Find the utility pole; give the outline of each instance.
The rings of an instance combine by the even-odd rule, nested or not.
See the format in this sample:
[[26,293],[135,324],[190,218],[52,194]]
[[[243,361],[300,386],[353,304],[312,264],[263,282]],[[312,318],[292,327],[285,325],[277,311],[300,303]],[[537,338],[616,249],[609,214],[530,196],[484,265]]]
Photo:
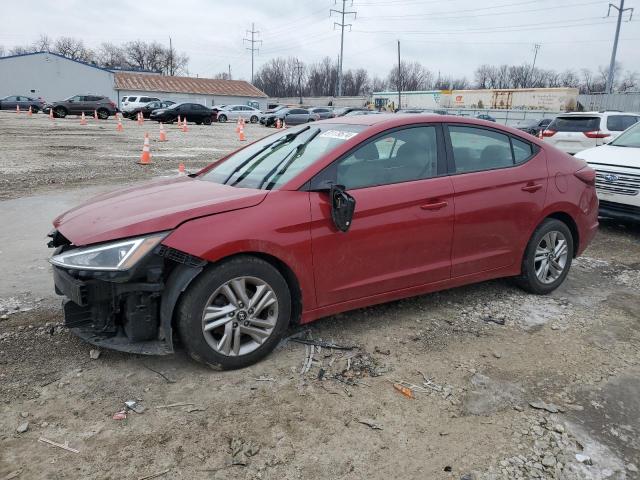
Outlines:
[[334,30],[337,25],[341,28],[341,41],[339,62],[338,73],[338,89],[337,96],[342,96],[342,71],[343,61],[344,39],[344,30],[347,25],[351,29],[352,24],[345,24],[345,15],[353,15],[356,19],[357,11],[346,11],[346,4],[347,0],[342,0],[342,9],[340,10],[330,9],[330,14],[335,13],[341,16],[341,22],[334,22]]
[[299,103],[302,105],[303,102],[302,97],[301,81],[302,73],[303,66],[297,58],[296,61],[296,68],[298,75],[298,83],[299,99]]
[[528,86],[529,79],[530,75],[534,72],[538,53],[541,46],[540,44],[534,44],[534,56],[532,65],[531,69],[527,75],[527,76],[524,83],[524,87],[527,88]]
[[228,80],[231,80],[232,79],[231,74],[231,64],[228,64]]
[[173,38],[169,37],[169,46],[170,44],[169,53],[169,69],[168,74],[171,76],[173,76],[173,54],[172,43],[172,39]]
[[614,41],[609,70],[606,87],[606,93],[612,93],[613,88],[615,65],[617,50],[622,19],[624,12],[628,11],[630,12],[629,21],[631,21],[634,8],[624,8],[624,0],[620,0],[620,6],[617,6],[610,3],[607,17],[610,17],[611,8],[617,9],[618,13],[617,23]]
[[252,22],[252,26],[251,31],[247,30],[246,34],[251,36],[251,38],[244,38],[242,41],[249,42],[250,46],[245,48],[251,51],[251,82],[253,85],[254,79],[254,55],[256,51],[260,50],[254,46],[257,43],[262,44],[262,40],[256,40],[255,35],[261,33],[255,30],[255,24]]
[[398,105],[397,109],[401,109],[401,91],[402,87],[401,66],[400,43],[399,39],[397,43],[398,51]]

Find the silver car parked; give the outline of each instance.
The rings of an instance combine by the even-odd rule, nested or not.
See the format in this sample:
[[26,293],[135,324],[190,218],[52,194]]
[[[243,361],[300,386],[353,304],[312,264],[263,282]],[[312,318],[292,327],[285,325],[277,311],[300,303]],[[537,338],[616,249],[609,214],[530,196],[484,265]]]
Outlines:
[[262,113],[260,110],[247,105],[228,105],[218,110],[217,119],[220,122],[225,122],[231,120],[236,120],[241,117],[246,120],[250,121],[252,123],[257,123]]

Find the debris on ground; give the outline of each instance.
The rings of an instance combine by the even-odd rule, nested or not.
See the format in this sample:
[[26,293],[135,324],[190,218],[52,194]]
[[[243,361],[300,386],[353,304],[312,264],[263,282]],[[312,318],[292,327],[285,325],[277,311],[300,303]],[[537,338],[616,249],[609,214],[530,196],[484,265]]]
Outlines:
[[383,430],[383,428],[380,424],[376,423],[372,420],[366,419],[358,419],[357,422],[359,423],[367,426],[374,430]]
[[157,409],[162,409],[179,407],[184,406],[193,406],[196,404],[192,403],[172,403],[174,404],[162,405],[156,406]]
[[529,405],[533,408],[539,410],[544,410],[550,413],[557,413],[561,410],[560,409],[559,407],[551,403],[546,403],[542,401],[537,401],[533,402],[529,402]]
[[21,423],[16,429],[16,432],[20,434],[25,433],[29,428],[29,421]]
[[57,443],[43,437],[39,437],[38,441],[44,443],[57,447],[76,454],[81,453],[77,449],[70,447],[66,441],[65,444],[63,444]]
[[131,410],[138,414],[142,414],[145,410],[145,407],[138,402],[134,400],[129,400],[124,402],[128,410]]
[[230,465],[235,465],[246,466],[249,462],[249,458],[258,454],[261,446],[251,441],[246,441],[240,438],[232,438],[229,443],[229,451],[231,455]]
[[95,360],[96,360],[100,357],[101,353],[101,351],[97,349],[91,349],[89,353],[90,359]]
[[138,480],[148,480],[162,476],[170,472],[171,469],[166,469],[166,470],[152,474],[141,477],[138,477]]
[[376,346],[374,348],[374,353],[382,354],[383,355],[387,355],[387,356],[391,354],[391,350],[389,349],[381,349],[380,347]]
[[122,410],[115,413],[112,417],[113,420],[125,420],[127,417],[127,410],[125,409],[126,410]]
[[329,348],[337,350],[352,350],[358,347],[354,345],[339,345],[331,342],[327,342],[320,340],[316,340],[300,338],[294,338],[296,337],[288,339],[291,341],[307,345],[325,348]]
[[393,386],[397,391],[401,393],[405,396],[411,399],[415,398],[413,391],[410,387],[403,385],[399,383],[394,383]]
[[575,456],[576,460],[581,463],[587,465],[593,465],[592,459],[587,455],[586,455],[578,453]]

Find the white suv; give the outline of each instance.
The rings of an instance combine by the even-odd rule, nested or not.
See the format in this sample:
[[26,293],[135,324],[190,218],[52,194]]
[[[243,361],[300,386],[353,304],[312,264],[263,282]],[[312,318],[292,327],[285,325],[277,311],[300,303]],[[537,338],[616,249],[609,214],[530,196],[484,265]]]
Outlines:
[[584,160],[596,170],[596,187],[600,203],[600,216],[640,222],[640,123],[636,123],[608,144],[579,152],[576,156]]
[[129,112],[133,110],[143,106],[150,102],[160,102],[160,99],[156,97],[142,96],[124,96],[121,101],[121,109],[124,113]]
[[623,131],[640,120],[640,115],[632,113],[612,112],[586,112],[582,113],[569,113],[557,116],[541,134],[544,141],[549,143],[569,154],[575,154],[583,150],[605,144],[613,140]]

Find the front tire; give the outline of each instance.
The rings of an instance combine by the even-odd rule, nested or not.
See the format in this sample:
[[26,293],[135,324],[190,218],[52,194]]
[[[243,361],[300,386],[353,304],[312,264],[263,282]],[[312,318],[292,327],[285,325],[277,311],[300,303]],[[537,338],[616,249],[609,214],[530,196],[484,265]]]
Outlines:
[[106,109],[102,108],[97,110],[97,115],[99,119],[105,120],[109,118],[109,111]]
[[574,247],[572,234],[566,224],[557,219],[547,218],[535,230],[527,246],[522,263],[522,274],[515,279],[517,284],[527,292],[540,295],[547,294],[553,291],[563,283],[570,269],[574,252]]
[[218,116],[218,122],[223,123],[225,123],[227,120],[227,116],[223,114]]
[[267,262],[254,256],[238,256],[209,267],[194,281],[184,295],[177,312],[179,335],[189,355],[195,360],[220,369],[237,369],[256,363],[273,350],[287,328],[291,313],[291,296],[287,283],[277,269]]
[[212,119],[209,117],[205,117],[203,120],[204,125],[211,125],[212,123]]
[[250,123],[256,124],[259,120],[257,116],[254,115],[250,117]]

